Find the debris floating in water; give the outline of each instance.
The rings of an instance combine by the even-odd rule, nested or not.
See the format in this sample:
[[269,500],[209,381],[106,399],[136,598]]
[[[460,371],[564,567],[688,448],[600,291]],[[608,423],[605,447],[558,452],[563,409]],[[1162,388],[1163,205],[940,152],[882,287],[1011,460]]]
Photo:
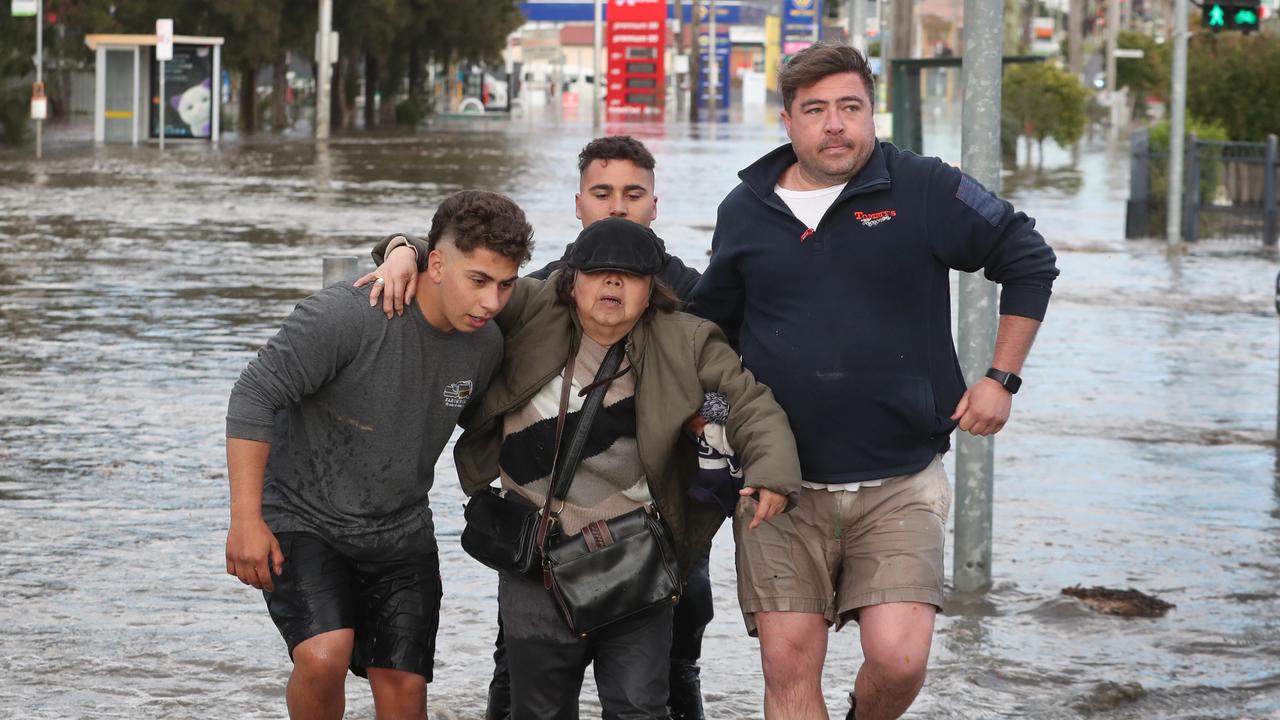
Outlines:
[[1121,590],[1097,586],[1086,588],[1078,585],[1062,589],[1062,594],[1078,598],[1086,605],[1100,613],[1128,617],[1163,617],[1175,605],[1132,588]]

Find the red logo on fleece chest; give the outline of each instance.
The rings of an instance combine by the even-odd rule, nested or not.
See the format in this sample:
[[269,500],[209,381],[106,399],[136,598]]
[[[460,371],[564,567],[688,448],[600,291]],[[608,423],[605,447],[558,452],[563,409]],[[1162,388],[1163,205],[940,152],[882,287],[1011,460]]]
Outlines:
[[859,220],[865,227],[874,227],[890,220],[896,216],[896,211],[891,209],[872,213],[865,213],[857,210],[854,214],[855,219]]

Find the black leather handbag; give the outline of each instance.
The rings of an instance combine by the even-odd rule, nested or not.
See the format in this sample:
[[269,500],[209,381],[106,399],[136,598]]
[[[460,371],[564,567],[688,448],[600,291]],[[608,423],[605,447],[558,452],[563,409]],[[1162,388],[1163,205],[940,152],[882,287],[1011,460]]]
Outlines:
[[461,536],[463,550],[483,564],[495,570],[535,577],[541,577],[541,559],[534,539],[541,516],[537,505],[505,497],[498,488],[489,487],[471,497],[464,508],[465,526]]
[[[669,529],[654,508],[644,507],[611,519],[589,523],[579,535],[563,537],[536,532],[544,572],[544,586],[553,593],[571,631],[583,637],[608,625],[661,605],[678,603],[680,595],[678,567]],[[553,466],[551,487],[544,515],[552,518],[551,500],[567,498],[594,417],[621,362],[624,343],[618,342],[608,351],[584,404],[576,428],[563,448],[557,443],[557,461]]]
[[582,637],[610,624],[658,606],[674,604],[680,599],[680,586],[673,544],[666,523],[647,506],[606,521],[597,521],[586,526],[581,534],[562,538],[546,551],[550,587],[572,632]]

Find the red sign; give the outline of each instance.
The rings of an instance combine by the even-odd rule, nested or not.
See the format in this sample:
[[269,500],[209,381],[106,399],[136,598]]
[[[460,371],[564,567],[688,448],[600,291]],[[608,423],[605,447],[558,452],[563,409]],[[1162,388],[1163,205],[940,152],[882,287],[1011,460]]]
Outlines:
[[630,114],[661,114],[665,98],[665,60],[667,0],[609,0],[607,8],[607,107],[611,112]]

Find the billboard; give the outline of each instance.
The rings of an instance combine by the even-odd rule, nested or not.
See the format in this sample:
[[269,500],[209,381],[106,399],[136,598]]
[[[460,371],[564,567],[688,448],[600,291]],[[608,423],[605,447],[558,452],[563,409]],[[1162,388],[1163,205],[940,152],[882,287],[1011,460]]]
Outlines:
[[[211,114],[214,109],[212,83],[212,48],[208,46],[177,45],[173,46],[173,59],[163,63],[165,78],[165,138],[211,138]],[[151,78],[150,138],[158,138],[160,90],[159,74],[161,63],[153,60]]]
[[712,92],[716,92],[718,112],[729,108],[731,71],[730,64],[731,48],[730,30],[728,26],[717,24],[715,56],[717,61],[716,87],[711,88],[710,65],[710,57],[711,41],[709,24],[703,24],[698,39],[700,68],[698,80],[698,103],[700,108],[707,107]]
[[811,45],[820,39],[822,12],[822,0],[784,0],[781,27],[781,42],[783,56],[789,56]]
[[606,107],[612,113],[659,114],[664,106],[666,86],[665,67],[667,0],[609,0],[607,11],[607,84]]

